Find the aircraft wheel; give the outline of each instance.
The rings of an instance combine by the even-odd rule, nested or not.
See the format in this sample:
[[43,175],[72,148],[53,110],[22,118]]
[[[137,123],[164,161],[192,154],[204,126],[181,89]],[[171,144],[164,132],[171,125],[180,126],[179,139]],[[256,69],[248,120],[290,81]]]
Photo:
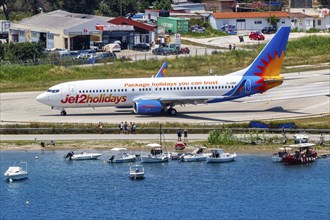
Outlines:
[[175,116],[177,113],[176,109],[172,108],[168,109],[168,114],[172,116]]
[[67,114],[66,111],[62,110],[64,111],[61,111],[61,115],[64,116],[68,115]]

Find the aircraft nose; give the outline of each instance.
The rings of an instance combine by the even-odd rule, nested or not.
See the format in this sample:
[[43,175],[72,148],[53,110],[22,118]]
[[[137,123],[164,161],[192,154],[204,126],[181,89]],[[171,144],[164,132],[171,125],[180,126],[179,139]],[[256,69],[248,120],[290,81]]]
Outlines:
[[47,104],[47,102],[49,98],[47,94],[45,93],[41,93],[43,94],[38,95],[36,98],[37,101],[44,104]]

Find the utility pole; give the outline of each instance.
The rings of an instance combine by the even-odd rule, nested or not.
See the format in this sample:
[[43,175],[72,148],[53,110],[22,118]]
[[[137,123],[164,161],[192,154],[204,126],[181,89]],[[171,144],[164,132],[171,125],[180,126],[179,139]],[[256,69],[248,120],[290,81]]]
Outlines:
[[271,20],[272,20],[271,14],[272,2],[271,0],[270,1],[270,9],[269,7],[270,15],[270,25],[272,26]]
[[122,16],[122,0],[118,0],[120,1],[120,16]]

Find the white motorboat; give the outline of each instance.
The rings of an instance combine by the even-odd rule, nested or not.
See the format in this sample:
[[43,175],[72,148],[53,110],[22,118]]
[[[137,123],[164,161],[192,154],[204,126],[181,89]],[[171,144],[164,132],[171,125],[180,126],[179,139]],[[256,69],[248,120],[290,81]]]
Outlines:
[[118,163],[133,162],[136,160],[136,155],[131,154],[127,153],[127,149],[125,148],[114,148],[110,150],[111,154],[111,158],[107,161],[114,163]]
[[102,155],[103,154],[95,153],[91,153],[83,152],[79,154],[76,154],[72,151],[68,153],[65,157],[65,158],[69,158],[69,160],[91,160],[96,159]]
[[7,171],[4,173],[4,177],[5,175],[9,181],[25,179],[26,178],[28,178],[27,166],[27,162],[22,162],[20,163],[25,164],[25,169],[22,168],[24,167],[17,166],[13,166],[9,167]]
[[304,143],[308,143],[309,139],[309,135],[305,133],[297,133],[299,134],[294,134],[294,144]]
[[273,155],[275,156],[272,157],[272,161],[275,162],[282,162],[284,157],[286,157],[288,155],[288,151],[292,149],[289,147],[284,146],[284,147],[279,148],[279,151]]
[[134,179],[140,179],[144,178],[144,167],[141,165],[140,165],[134,164],[136,165],[131,165],[130,168],[130,177]]
[[236,153],[230,154],[232,153],[226,153],[222,150],[224,149],[213,149],[212,151],[211,149],[211,154],[210,156],[206,158],[207,163],[221,163],[234,161],[237,156]]
[[205,161],[209,154],[205,153],[206,147],[198,147],[191,153],[186,154],[182,154],[179,159],[180,161],[185,162],[196,162]]
[[169,154],[163,153],[163,151],[161,145],[157,144],[151,144],[147,146],[152,146],[152,148],[150,152],[150,154],[146,155],[141,155],[141,162],[144,163],[155,163],[168,162],[169,158]]

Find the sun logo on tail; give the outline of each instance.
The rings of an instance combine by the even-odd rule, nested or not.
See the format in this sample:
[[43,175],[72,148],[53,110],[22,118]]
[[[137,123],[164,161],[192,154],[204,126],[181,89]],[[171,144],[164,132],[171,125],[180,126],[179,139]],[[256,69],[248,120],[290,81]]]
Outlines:
[[262,93],[268,90],[269,89],[279,85],[283,83],[283,78],[280,74],[281,69],[284,57],[284,50],[282,50],[281,54],[279,57],[277,52],[276,50],[274,54],[274,58],[269,54],[268,53],[267,57],[269,61],[264,60],[266,59],[261,59],[262,64],[263,62],[263,67],[262,65],[258,65],[258,70],[259,68],[260,72],[255,72],[254,75],[260,77],[260,79],[255,82],[256,85],[260,85],[255,87],[255,90]]

